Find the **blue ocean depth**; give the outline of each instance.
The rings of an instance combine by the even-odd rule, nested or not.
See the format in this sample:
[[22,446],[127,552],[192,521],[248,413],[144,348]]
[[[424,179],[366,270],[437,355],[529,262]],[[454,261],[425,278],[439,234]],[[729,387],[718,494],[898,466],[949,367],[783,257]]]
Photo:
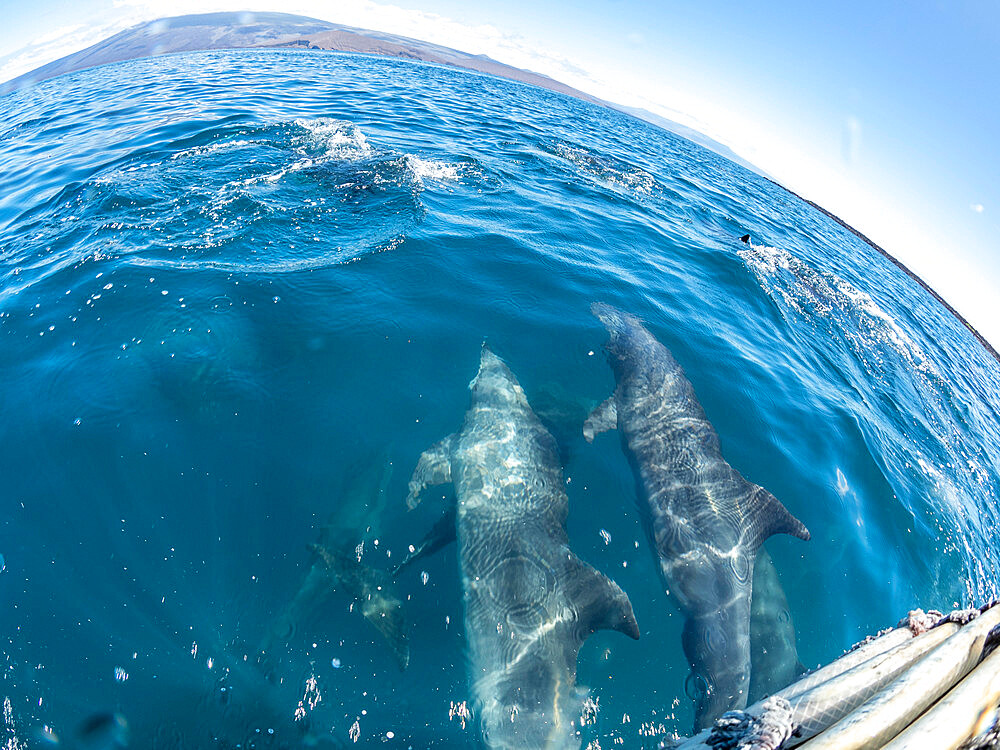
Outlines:
[[389,570],[431,528],[446,506],[447,487],[407,511],[407,481],[423,449],[460,427],[484,341],[508,363],[559,445],[570,506],[567,528],[573,551],[626,590],[642,632],[639,641],[600,631],[580,652],[578,679],[600,709],[589,731],[606,746],[642,747],[662,734],[691,731],[679,613],[664,592],[640,520],[631,470],[616,437],[583,440],[583,418],[614,388],[592,302],[602,301],[639,316],[684,367],[733,467],[777,496],[813,533],[809,542],[778,535],[766,543],[787,596],[802,664],[813,667],[919,606],[945,609],[996,597],[1000,447],[1000,365],[953,315],[873,247],[779,186],[682,138],[622,114],[534,87],[443,67],[332,53],[226,51],[127,62],[64,76],[0,98],[0,630],[4,741],[35,747],[104,711],[125,717],[133,747],[478,747],[454,545],[403,571],[396,585],[410,631],[410,667],[401,673],[391,650],[343,591],[324,592],[293,618],[280,659],[261,665],[260,648],[301,590],[321,539],[352,538],[350,551],[374,569]]

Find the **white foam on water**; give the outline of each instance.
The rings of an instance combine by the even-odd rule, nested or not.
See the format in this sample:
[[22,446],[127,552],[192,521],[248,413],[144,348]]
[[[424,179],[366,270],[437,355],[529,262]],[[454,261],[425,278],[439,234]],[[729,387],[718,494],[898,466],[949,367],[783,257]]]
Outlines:
[[289,174],[316,166],[319,162],[310,158],[303,158],[275,171],[239,180],[234,180],[226,184],[222,189],[221,194],[227,196],[222,205],[231,201],[233,197],[228,194],[232,191],[238,191],[259,184],[275,184]]
[[980,602],[996,595],[995,562],[975,540],[988,536],[987,522],[980,512],[982,498],[972,496],[967,488],[979,487],[990,497],[988,476],[975,449],[953,439],[957,432],[953,414],[945,407],[947,387],[938,370],[924,351],[892,316],[868,294],[831,272],[816,270],[785,249],[751,244],[739,249],[739,255],[765,291],[787,310],[814,323],[824,321],[830,332],[841,338],[874,376],[880,379],[887,375],[886,364],[897,356],[911,373],[910,379],[920,397],[922,417],[941,449],[941,457],[933,459],[917,454],[903,432],[896,437],[903,452],[897,470],[905,474],[916,470],[922,476],[927,498],[935,510],[938,552],[945,556],[957,554],[965,561],[968,602]]
[[827,319],[836,323],[857,354],[867,362],[873,345],[887,346],[901,356],[912,367],[927,374],[939,377],[938,372],[923,350],[902,328],[895,319],[879,306],[872,297],[831,272],[817,271],[785,249],[751,243],[737,252],[745,265],[752,271],[765,291],[802,316]]
[[615,188],[623,190],[636,196],[649,196],[655,191],[657,183],[653,176],[641,169],[615,161],[605,156],[599,157],[585,148],[557,142],[555,146],[555,154],[575,165],[579,171],[587,176],[595,178]]
[[[479,179],[482,175],[471,165],[409,154],[370,142],[368,136],[353,122],[331,118],[315,118],[273,122],[228,137],[221,135],[201,145],[176,150],[155,163],[126,164],[96,178],[93,184],[105,184],[116,190],[138,185],[155,204],[144,209],[143,222],[175,214],[184,218],[184,239],[175,243],[176,252],[165,258],[142,257],[143,253],[129,253],[133,263],[152,266],[192,267],[279,273],[355,261],[361,255],[391,251],[403,241],[405,220],[398,211],[384,236],[366,238],[363,249],[323,245],[323,233],[309,229],[317,254],[301,248],[280,259],[270,255],[264,261],[255,256],[230,260],[211,257],[240,237],[260,218],[295,212],[299,222],[326,221],[323,217],[341,206],[330,207],[338,190],[351,190],[368,184],[404,202],[417,218],[421,209],[418,195],[424,190],[454,185],[469,177]],[[187,179],[191,170],[199,173],[196,202],[163,188]],[[299,200],[293,204],[287,201],[292,190]],[[353,202],[349,211],[360,211],[365,208]],[[9,295],[13,288],[8,284],[0,297]],[[300,184],[293,175],[305,178]],[[192,205],[198,216],[191,216]]]
[[129,175],[159,166],[159,164],[153,163],[141,163],[126,167],[120,168],[99,176],[92,180],[92,184],[104,186],[116,186],[133,180]]
[[210,154],[226,150],[252,145],[254,142],[244,139],[237,139],[233,140],[222,140],[206,145],[194,147],[176,152],[170,156],[170,160],[175,160],[185,158],[192,156],[198,156]]
[[[935,520],[941,552],[959,551],[965,562],[966,574],[964,583],[967,603],[972,604],[991,600],[997,598],[998,592],[996,584],[996,561],[991,559],[985,539],[989,537],[989,529],[985,528],[981,516],[974,511],[977,505],[974,499],[950,477],[951,467],[938,466],[922,456],[918,456],[915,463],[928,485],[928,496],[934,499],[933,505],[946,510]],[[982,545],[974,545],[975,540],[983,541]]]
[[292,139],[292,145],[299,158],[274,171],[229,183],[223,191],[238,190],[258,184],[275,184],[290,174],[332,162],[348,163],[374,157],[376,151],[361,130],[354,123],[328,118],[298,119],[292,123],[306,132]]
[[[953,412],[947,408],[949,385],[921,348],[892,316],[869,295],[832,273],[817,271],[788,251],[778,248],[751,244],[740,249],[738,254],[762,287],[782,308],[815,324],[823,322],[832,338],[840,338],[877,381],[891,382],[899,376],[908,379],[918,395],[919,403],[909,404],[941,450],[937,458],[921,456],[904,426],[897,426],[891,439],[899,453],[888,461],[900,475],[919,474],[918,484],[925,485],[924,497],[935,511],[938,551],[943,557],[955,553],[965,560],[968,602],[980,602],[995,595],[995,561],[973,541],[990,537],[987,521],[979,510],[984,499],[971,493],[968,488],[979,487],[990,502],[989,477],[975,446],[963,445]],[[905,366],[896,374],[888,369],[897,358]],[[906,497],[900,502],[913,512]]]
[[365,159],[373,154],[374,150],[364,134],[355,124],[331,118],[317,118],[315,119],[296,119],[293,124],[307,131],[305,136],[300,141],[302,145],[322,149],[328,157],[344,160]]
[[418,157],[413,155],[406,155],[405,159],[408,168],[413,175],[416,182],[421,186],[425,186],[425,181],[429,181],[445,183],[450,182],[457,182],[461,177],[459,165]]

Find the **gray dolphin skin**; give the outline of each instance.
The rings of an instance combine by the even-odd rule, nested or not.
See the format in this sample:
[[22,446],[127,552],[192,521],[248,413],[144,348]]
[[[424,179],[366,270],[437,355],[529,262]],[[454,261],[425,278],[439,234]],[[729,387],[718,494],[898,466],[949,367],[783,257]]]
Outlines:
[[725,711],[746,706],[749,685],[752,572],[760,544],[773,533],[787,533],[807,541],[810,533],[772,494],[745,479],[721,457],[719,440],[680,365],[666,348],[635,317],[599,303],[591,308],[608,330],[607,354],[616,379],[616,391],[585,421],[584,434],[589,441],[602,431],[617,428],[636,479],[639,509],[655,552],[663,585],[684,616],[683,647],[691,668],[687,689],[694,701],[696,730],[708,726]]
[[409,485],[408,506],[415,507],[425,486],[452,482],[456,497],[456,530],[464,604],[469,676],[485,744],[489,748],[511,750],[580,748],[577,724],[586,692],[575,685],[578,651],[585,639],[598,629],[614,629],[638,639],[639,632],[629,599],[617,584],[582,561],[569,549],[565,525],[569,506],[555,442],[530,407],[523,390],[508,367],[484,345],[478,374],[470,385],[471,402],[461,429],[422,454]]
[[753,703],[775,693],[789,685],[806,670],[799,660],[796,646],[794,625],[786,596],[781,584],[774,564],[765,547],[760,547],[755,564],[752,587],[750,631],[751,665],[748,702]]

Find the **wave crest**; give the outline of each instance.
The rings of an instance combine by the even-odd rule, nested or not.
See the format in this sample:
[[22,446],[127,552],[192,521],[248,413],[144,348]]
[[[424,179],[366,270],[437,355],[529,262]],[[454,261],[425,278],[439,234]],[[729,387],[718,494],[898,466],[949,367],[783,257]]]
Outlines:
[[[433,185],[458,183],[470,172],[462,166],[401,152],[373,143],[356,124],[330,117],[248,126],[211,128],[133,155],[59,194],[49,204],[50,216],[32,231],[20,233],[26,241],[16,254],[24,266],[38,267],[37,280],[49,270],[97,257],[117,257],[135,265],[213,268],[235,272],[284,272],[339,264],[398,247],[427,212],[419,195]],[[64,231],[72,223],[71,236]]]

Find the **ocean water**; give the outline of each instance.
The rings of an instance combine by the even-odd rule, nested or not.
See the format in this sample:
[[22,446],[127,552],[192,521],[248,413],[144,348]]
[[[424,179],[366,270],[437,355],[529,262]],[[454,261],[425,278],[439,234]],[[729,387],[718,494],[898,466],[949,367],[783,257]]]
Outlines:
[[[202,52],[113,65],[62,77],[0,98],[0,628],[4,748],[73,746],[79,725],[97,714],[97,743],[117,732],[106,711],[125,717],[133,747],[478,747],[479,739],[466,672],[461,598],[454,545],[402,572],[396,585],[410,633],[410,664],[405,672],[345,591],[320,591],[295,609],[318,541],[341,540],[374,569],[390,569],[445,509],[444,490],[407,512],[405,486],[422,450],[460,426],[483,340],[507,361],[560,445],[570,505],[568,531],[573,551],[627,591],[643,634],[639,641],[598,632],[581,649],[578,679],[600,706],[589,735],[606,746],[645,747],[660,733],[691,731],[680,616],[663,591],[640,525],[631,473],[616,438],[582,439],[582,419],[614,386],[602,349],[605,333],[588,308],[599,299],[640,316],[684,366],[734,468],[775,494],[813,533],[809,543],[781,536],[767,541],[794,619],[801,662],[813,667],[918,606],[944,609],[996,597],[1000,447],[1000,364],[921,287],[857,237],[768,181],[677,136],[620,114],[554,93],[452,69],[338,53]],[[261,645],[289,611],[295,615],[287,646],[260,664]]]

